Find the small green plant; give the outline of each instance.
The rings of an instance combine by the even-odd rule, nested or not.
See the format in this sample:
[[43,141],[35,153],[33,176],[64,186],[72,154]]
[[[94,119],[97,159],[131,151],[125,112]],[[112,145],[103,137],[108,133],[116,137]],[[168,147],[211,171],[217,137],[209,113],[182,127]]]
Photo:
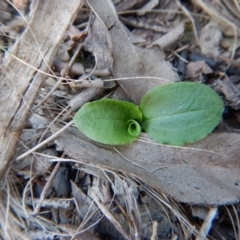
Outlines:
[[100,143],[115,145],[127,144],[135,140],[140,134],[142,129],[149,134],[150,137],[159,143],[179,146],[197,141],[206,137],[218,124],[221,118],[223,110],[223,103],[217,93],[207,86],[198,83],[182,82],[177,83],[172,83],[154,88],[145,94],[140,103],[140,107],[137,107],[135,104],[123,101],[111,99],[105,99],[85,104],[75,115],[73,120],[78,129],[84,133],[88,137]]

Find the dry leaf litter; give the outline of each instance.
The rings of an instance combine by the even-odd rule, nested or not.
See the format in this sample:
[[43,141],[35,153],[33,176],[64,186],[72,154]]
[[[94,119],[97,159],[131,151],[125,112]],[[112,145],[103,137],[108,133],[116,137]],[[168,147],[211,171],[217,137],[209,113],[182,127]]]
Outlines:
[[[36,97],[32,99],[26,110],[28,117],[17,117],[23,124],[15,145],[6,148],[15,155],[9,158],[9,163],[1,177],[0,212],[0,239],[167,239],[240,239],[239,213],[240,187],[239,133],[240,119],[240,60],[239,43],[240,9],[239,2],[235,0],[210,1],[206,0],[189,1],[131,0],[89,0],[84,2],[78,1],[78,8],[73,1],[69,1],[68,6],[74,14],[68,17],[60,35],[49,58],[44,58],[49,62],[40,74],[42,84],[34,85]],[[94,143],[85,137],[72,125],[59,134],[58,131],[69,124],[76,110],[87,102],[107,97],[130,101],[138,104],[142,96],[153,87],[179,80],[199,82],[213,87],[224,101],[225,109],[222,121],[214,133],[201,141],[183,148],[156,145],[142,133],[140,140],[128,146],[112,147]],[[37,43],[42,44],[40,32],[45,30],[43,26],[37,26],[31,20],[46,4],[39,1],[16,0],[11,2],[5,0],[0,2],[0,46],[9,52],[0,51],[1,75],[0,102],[11,109],[11,96],[7,96],[1,76],[5,74],[12,55],[20,58],[15,61],[26,63],[20,66],[26,69],[36,68],[41,71],[41,64],[36,65],[28,52],[23,56],[14,50],[19,41],[22,48],[31,42],[23,37],[28,26],[32,27],[30,33]],[[17,86],[17,80],[23,76],[11,65],[11,73],[9,87]],[[51,1],[50,5],[55,3],[61,12],[69,11],[62,5],[64,1]],[[28,101],[27,94],[19,89],[18,96],[21,102]],[[39,56],[45,56],[38,44],[31,50]],[[59,21],[57,17],[53,19],[46,14],[46,21]],[[1,119],[2,137],[5,124]]]

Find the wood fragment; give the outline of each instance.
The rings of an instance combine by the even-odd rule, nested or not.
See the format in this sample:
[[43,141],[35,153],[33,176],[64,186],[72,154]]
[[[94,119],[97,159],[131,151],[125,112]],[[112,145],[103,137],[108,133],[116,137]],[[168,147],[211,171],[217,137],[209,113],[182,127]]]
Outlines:
[[133,225],[133,232],[134,240],[138,240],[142,239],[142,235],[143,230],[141,225],[142,223],[138,207],[136,200],[136,196],[134,194],[134,190],[132,185],[128,186],[126,182],[127,181],[123,181],[124,191],[125,189],[126,201],[126,206],[128,213],[129,216]]
[[63,208],[67,209],[70,208],[73,201],[72,199],[56,199],[58,198],[50,199],[45,199],[42,201],[39,200],[41,199],[28,197],[26,198],[25,199],[25,204],[31,206],[40,203],[42,207],[45,207],[49,208],[49,207],[57,209],[58,208]]
[[70,87],[73,89],[88,88],[102,88],[104,87],[104,83],[101,78],[97,78],[94,80],[88,80],[84,79],[80,82],[74,83],[75,82],[70,83]]
[[201,228],[199,235],[195,240],[202,240],[206,239],[209,231],[212,225],[212,222],[215,218],[217,214],[218,210],[218,208],[211,208]]
[[151,239],[149,240],[157,240],[158,239],[157,235],[157,231],[158,223],[157,221],[153,221],[152,228],[152,232]]
[[180,37],[181,37],[184,32],[184,23],[179,23],[175,28],[170,30],[170,31],[160,38],[154,41],[151,45],[152,46],[157,45],[161,47],[162,49],[171,48],[172,45],[177,42]]
[[[35,70],[38,69],[43,72],[47,72],[52,62],[53,57],[62,39],[65,32],[77,13],[82,4],[82,1],[71,0],[67,2],[63,0],[54,0],[52,1],[34,1],[32,4],[31,19],[28,27],[19,40],[14,46],[12,51],[5,60],[4,64],[0,70],[0,110],[1,114],[0,127],[0,180],[3,180],[6,173],[13,160],[14,151],[19,137],[29,115],[30,110],[38,94],[38,91],[44,81],[44,76],[39,72]],[[49,16],[44,19],[43,16]],[[17,60],[18,57],[21,61]]]
[[102,88],[87,88],[80,93],[75,96],[69,101],[69,106],[72,108],[64,114],[63,119],[65,119],[72,113],[77,110],[81,107],[86,103],[94,99],[99,97],[99,98],[103,95],[104,91],[104,89]]

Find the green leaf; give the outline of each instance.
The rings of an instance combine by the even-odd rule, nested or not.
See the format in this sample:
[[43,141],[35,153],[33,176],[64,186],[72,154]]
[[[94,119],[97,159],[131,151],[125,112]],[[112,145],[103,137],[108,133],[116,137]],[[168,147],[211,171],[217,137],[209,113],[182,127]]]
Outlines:
[[223,110],[223,102],[214,90],[207,86],[198,83],[182,82],[177,83],[173,83],[158,87],[155,88],[146,93],[142,99],[140,105],[140,109],[143,114],[143,122],[141,126],[149,135],[153,139],[160,143],[179,146],[197,141],[207,136],[218,124],[221,118]]
[[125,144],[129,143],[133,141],[138,137],[141,132],[141,128],[139,124],[142,122],[142,114],[137,106],[132,103],[111,99],[105,99],[85,104],[74,116],[73,120],[78,129],[82,132],[88,137],[98,142],[106,144],[116,145]]

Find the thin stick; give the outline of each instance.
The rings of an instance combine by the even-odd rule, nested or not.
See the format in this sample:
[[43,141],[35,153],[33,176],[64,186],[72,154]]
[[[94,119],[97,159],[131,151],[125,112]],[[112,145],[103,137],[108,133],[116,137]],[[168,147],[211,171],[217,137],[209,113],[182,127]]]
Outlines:
[[43,133],[42,134],[38,142],[38,143],[41,142],[42,139],[45,135],[49,129],[56,121],[62,114],[63,112],[67,110],[68,106],[64,108],[51,122],[47,127]]
[[211,208],[206,218],[205,219],[203,224],[200,230],[200,232],[198,238],[197,236],[195,240],[202,240],[206,239],[207,236],[210,229],[212,225],[212,222],[216,216],[218,208]]
[[37,204],[32,214],[32,216],[36,216],[39,212],[42,205],[42,203],[45,197],[47,192],[50,187],[55,176],[60,166],[61,162],[58,162],[54,168],[47,182],[42,191],[39,202]]
[[[182,14],[186,15],[187,14],[183,11],[179,10],[178,11],[174,10],[155,9],[151,9],[153,10],[148,10],[144,13],[167,13]],[[128,10],[116,13],[119,15],[123,15],[136,14],[136,13],[138,14],[143,10],[139,10],[135,9],[137,10]],[[201,18],[209,19],[211,18],[207,15],[206,15],[199,13],[191,13],[192,16],[195,16]]]
[[16,158],[16,161],[20,160],[32,153],[46,144],[50,141],[55,139],[58,135],[64,131],[73,124],[73,121],[70,122],[61,129],[59,130],[50,137],[45,140],[28,151],[21,155]]
[[158,239],[157,232],[158,222],[157,221],[153,221],[152,228],[152,234],[150,240],[157,240]]

